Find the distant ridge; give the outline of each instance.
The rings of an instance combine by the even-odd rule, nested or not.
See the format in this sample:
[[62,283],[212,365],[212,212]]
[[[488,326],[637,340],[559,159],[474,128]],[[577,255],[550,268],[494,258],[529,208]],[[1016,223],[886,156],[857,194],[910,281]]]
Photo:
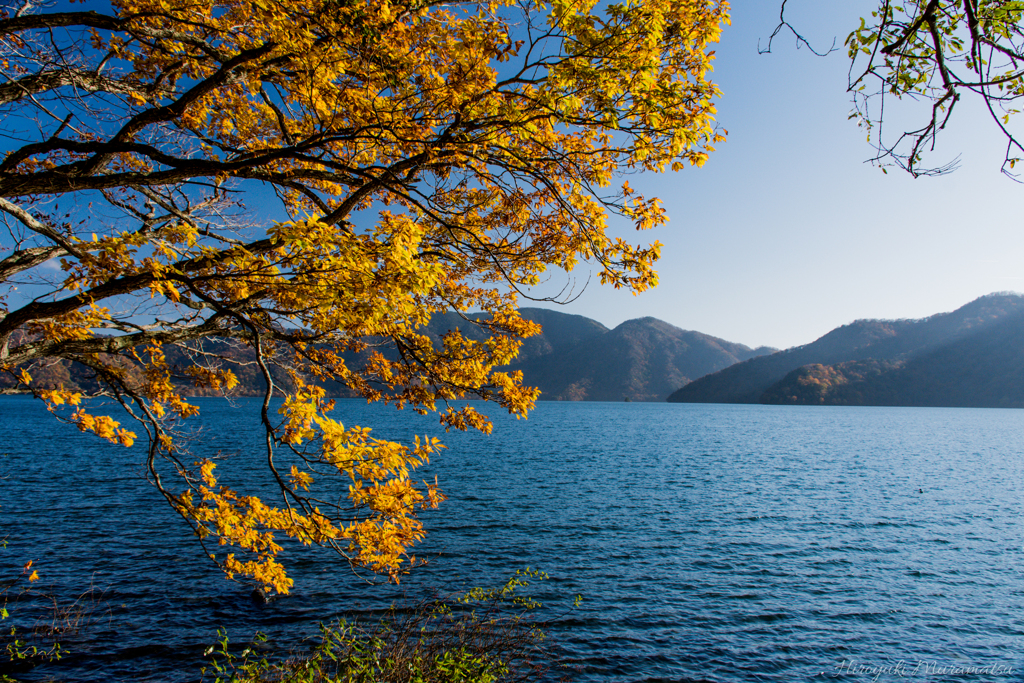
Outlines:
[[919,320],[859,320],[836,329],[812,343],[734,365],[682,387],[668,398],[670,402],[803,404],[834,405],[880,405],[974,407],[1024,407],[1024,295],[1003,293],[984,296],[950,313],[942,313]]
[[[525,384],[541,388],[541,400],[636,401],[663,401],[680,385],[743,360],[775,351],[765,347],[754,349],[696,332],[686,331],[654,318],[630,320],[610,330],[599,322],[585,317],[546,309],[526,308],[520,311],[523,316],[541,325],[542,333],[524,340],[518,357],[510,369],[523,371]],[[91,372],[83,366],[63,361],[31,371],[40,388],[63,385],[72,390],[99,388]],[[464,317],[454,312],[434,316],[423,332],[438,345],[446,331],[458,329],[469,338],[482,339],[486,333],[471,321],[481,319],[482,313]],[[242,396],[259,396],[264,392],[262,377],[253,364],[233,367],[240,382],[231,394]],[[213,341],[218,354],[244,362],[253,360],[251,349],[235,342]],[[215,394],[211,391],[196,390],[186,377],[175,380],[186,395]],[[338,383],[328,382],[325,387],[330,395],[341,397],[354,395],[348,388]],[[186,360],[176,348],[168,348],[167,359],[171,367],[187,365]],[[291,379],[284,373],[273,368],[275,383],[286,390],[291,387]],[[0,392],[16,390],[9,377],[1,375]],[[365,363],[366,355],[353,354],[345,360],[353,365]],[[395,354],[394,348],[383,345],[373,349],[387,355]],[[138,374],[138,367],[125,370]]]
[[[521,315],[543,326],[542,334],[525,340],[518,359],[510,368],[523,371],[525,383],[542,389],[541,400],[596,401],[663,401],[681,384],[749,358],[776,351],[767,347],[755,349],[697,332],[683,330],[660,320],[649,317],[627,321],[611,330],[589,318],[546,309],[522,308]],[[433,319],[428,329],[439,338],[444,331],[457,328],[467,335],[479,334],[455,313]]]

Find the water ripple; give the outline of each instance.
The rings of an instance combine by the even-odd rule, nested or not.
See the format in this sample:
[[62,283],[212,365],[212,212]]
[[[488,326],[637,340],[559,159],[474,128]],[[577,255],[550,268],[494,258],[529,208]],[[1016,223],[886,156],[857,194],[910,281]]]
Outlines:
[[[0,521],[10,547],[0,554],[0,571],[9,576],[26,559],[34,559],[50,591],[67,603],[94,585],[102,594],[85,629],[66,640],[73,654],[60,664],[17,673],[23,680],[170,681],[197,679],[203,652],[223,626],[237,642],[263,630],[276,648],[295,649],[324,622],[345,614],[373,621],[392,600],[423,596],[431,586],[464,587],[499,583],[520,566],[541,567],[553,576],[537,597],[554,608],[547,631],[566,668],[553,675],[580,681],[775,681],[967,680],[940,667],[997,667],[999,674],[975,674],[970,681],[1024,681],[1024,455],[1020,446],[1024,411],[617,404],[542,404],[526,423],[498,417],[494,435],[439,434],[451,449],[426,474],[439,476],[450,501],[426,518],[430,539],[416,554],[431,560],[400,586],[366,586],[326,553],[296,551],[288,561],[297,585],[293,595],[258,606],[241,587],[223,581],[188,538],[187,531],[142,479],[141,468],[121,451],[66,430],[26,398],[0,398],[0,419],[8,439],[0,450]],[[211,453],[254,449],[253,425],[219,401],[200,400]],[[345,423],[379,425],[374,436],[405,439],[431,430],[426,422],[356,402],[339,402]],[[585,595],[577,611],[558,611],[577,592]]]

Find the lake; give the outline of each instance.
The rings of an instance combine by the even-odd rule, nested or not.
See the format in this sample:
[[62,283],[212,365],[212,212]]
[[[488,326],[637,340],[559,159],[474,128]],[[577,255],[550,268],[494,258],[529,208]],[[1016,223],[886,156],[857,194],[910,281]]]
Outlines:
[[[344,615],[370,615],[404,594],[413,599],[433,586],[454,589],[501,583],[518,567],[537,567],[552,575],[536,595],[553,609],[549,635],[571,679],[581,681],[1024,681],[1024,411],[1002,410],[754,406],[621,403],[541,403],[526,422],[495,414],[494,434],[442,434],[429,417],[343,400],[334,413],[347,425],[373,426],[375,437],[409,439],[414,434],[439,434],[449,447],[425,474],[437,475],[449,500],[426,518],[430,536],[416,554],[431,559],[399,587],[368,585],[327,552],[297,551],[285,559],[296,584],[291,596],[255,605],[245,587],[225,581],[193,542],[185,525],[142,478],[141,448],[117,448],[56,423],[38,403],[23,397],[1,397],[0,402],[0,534],[9,546],[0,552],[0,577],[14,577],[29,558],[42,576],[39,585],[66,604],[92,586],[99,592],[80,636],[70,636],[66,660],[17,674],[22,681],[197,680],[204,650],[223,626],[238,643],[263,630],[279,648],[297,647],[322,622]],[[259,450],[254,402],[198,399],[204,431],[197,453],[243,454]],[[563,608],[579,592],[585,599],[575,611]]]

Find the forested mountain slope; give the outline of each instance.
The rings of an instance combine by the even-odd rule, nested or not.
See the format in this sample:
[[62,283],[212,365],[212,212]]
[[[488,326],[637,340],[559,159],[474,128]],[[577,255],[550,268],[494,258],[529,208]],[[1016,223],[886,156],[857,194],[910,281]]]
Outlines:
[[[527,308],[521,310],[522,316],[542,325],[541,334],[525,339],[517,359],[510,369],[523,371],[526,383],[541,388],[541,400],[662,401],[681,384],[749,358],[774,351],[767,348],[754,349],[696,332],[686,331],[654,318],[644,318],[625,322],[612,330],[589,318],[546,309]],[[262,395],[263,379],[255,364],[243,364],[253,360],[251,350],[241,342],[208,341],[209,350],[244,363],[233,368],[240,382],[231,392],[235,395]],[[43,385],[63,385],[70,389],[94,388],[98,385],[87,368],[64,360],[32,369],[33,376]],[[474,323],[482,314],[461,315],[448,313],[434,317],[424,331],[437,345],[448,330],[458,329],[468,337],[482,340],[487,333]],[[167,348],[167,360],[172,367],[188,365],[179,348]],[[178,382],[186,394],[211,394],[209,390],[195,390],[183,376]],[[343,397],[350,393],[343,385],[333,383],[326,386],[330,394]],[[288,389],[292,383],[283,371],[275,371],[275,383]],[[396,351],[382,341],[382,345],[371,348],[393,358]],[[15,388],[9,377],[0,377],[0,390]],[[365,361],[366,353],[351,356],[350,365],[358,365]],[[126,368],[126,372],[139,373],[139,368]]]
[[[519,356],[511,368],[523,371],[526,383],[541,388],[541,400],[662,401],[681,384],[749,358],[775,351],[765,347],[754,349],[697,332],[683,330],[651,317],[626,321],[612,330],[589,318],[545,309],[527,308],[521,310],[522,316],[542,325],[542,334],[525,340]],[[472,335],[471,325],[454,313],[432,319],[429,329],[438,338],[448,329],[459,328],[464,334]]]
[[1014,369],[1024,366],[1024,317],[1024,297],[1013,293],[984,296],[950,313],[937,314],[921,320],[862,320],[840,327],[812,343],[732,366],[686,385],[670,396],[672,402],[848,404],[853,405],[1017,405],[1024,390],[1024,379]]

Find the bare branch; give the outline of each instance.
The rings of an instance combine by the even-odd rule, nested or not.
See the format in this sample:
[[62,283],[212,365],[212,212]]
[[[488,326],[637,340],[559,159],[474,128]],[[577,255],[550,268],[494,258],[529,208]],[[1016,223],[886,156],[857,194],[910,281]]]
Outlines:
[[762,49],[758,44],[758,54],[769,54],[772,50],[772,44],[774,40],[781,32],[785,30],[791,33],[796,40],[797,47],[804,46],[817,56],[825,56],[836,50],[836,39],[834,38],[831,46],[824,52],[818,52],[805,37],[798,32],[785,18],[785,12],[787,0],[782,0],[780,8],[779,18],[779,22],[768,40],[767,46]]

